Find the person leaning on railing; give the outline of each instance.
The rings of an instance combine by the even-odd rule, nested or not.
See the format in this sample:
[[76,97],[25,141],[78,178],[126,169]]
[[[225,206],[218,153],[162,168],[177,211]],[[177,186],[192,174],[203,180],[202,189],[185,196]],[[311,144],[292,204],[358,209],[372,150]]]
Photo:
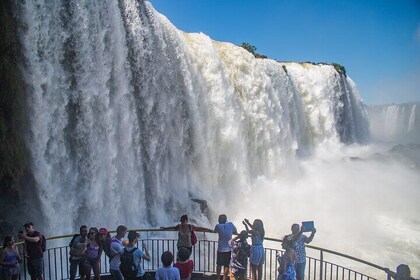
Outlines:
[[191,256],[192,250],[192,246],[193,246],[191,237],[192,235],[192,231],[198,231],[211,232],[213,231],[203,227],[198,227],[188,223],[188,217],[187,215],[183,215],[180,219],[181,223],[171,227],[162,227],[159,229],[166,230],[178,230],[178,237],[177,246],[178,250],[182,247],[187,248]]

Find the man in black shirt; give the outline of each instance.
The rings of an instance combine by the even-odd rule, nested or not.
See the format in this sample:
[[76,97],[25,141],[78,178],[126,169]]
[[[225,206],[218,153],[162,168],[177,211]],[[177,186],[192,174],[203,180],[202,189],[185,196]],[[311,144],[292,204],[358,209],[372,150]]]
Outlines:
[[44,267],[43,258],[42,239],[42,235],[40,232],[36,231],[32,222],[28,221],[23,226],[25,230],[18,233],[19,238],[25,240],[25,245],[27,261],[27,268],[32,280],[43,280],[43,265]]

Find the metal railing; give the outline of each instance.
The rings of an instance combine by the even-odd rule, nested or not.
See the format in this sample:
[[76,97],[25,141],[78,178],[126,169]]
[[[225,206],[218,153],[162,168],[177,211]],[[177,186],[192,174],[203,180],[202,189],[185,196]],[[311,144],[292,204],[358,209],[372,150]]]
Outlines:
[[[309,245],[305,247],[311,251],[306,258],[305,280],[372,280],[390,278],[383,267],[355,257],[327,249]],[[143,266],[146,271],[153,271],[162,266],[160,259],[162,253],[168,250],[172,252],[175,256],[177,252],[176,240],[176,232],[163,231],[158,229],[138,229],[137,232],[143,232],[141,242],[146,244],[149,250],[152,259],[148,262],[143,260]],[[68,244],[73,234],[69,235],[59,236],[48,238],[46,240],[57,240],[61,241],[62,245],[52,248],[48,248],[44,255],[44,279],[69,279],[70,275],[69,264],[69,250]],[[193,248],[191,258],[194,262],[194,271],[205,274],[216,274],[217,235],[213,233],[205,233],[197,232],[198,242]],[[265,263],[263,267],[263,279],[277,279],[278,274],[277,270],[279,265],[277,259],[277,255],[283,255],[284,251],[280,249],[281,239],[265,238]],[[101,275],[109,274],[109,259],[103,252],[101,262]],[[21,265],[21,273],[19,279],[30,279],[27,271],[26,258],[23,258],[23,262]],[[346,265],[340,265],[332,262],[330,259],[340,257],[344,262],[352,264]],[[314,257],[313,254],[319,254],[319,257]],[[369,271],[364,273],[357,270]],[[23,243],[18,243],[20,247]],[[358,267],[356,269],[349,267]]]

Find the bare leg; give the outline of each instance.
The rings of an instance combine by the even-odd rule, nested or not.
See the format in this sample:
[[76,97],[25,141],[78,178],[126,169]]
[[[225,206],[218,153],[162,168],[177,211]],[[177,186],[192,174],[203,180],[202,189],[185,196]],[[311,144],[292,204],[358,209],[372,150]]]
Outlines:
[[217,265],[216,269],[217,279],[218,280],[220,279],[221,270],[221,266]]
[[262,278],[262,266],[264,265],[261,264],[259,265],[258,266],[258,280],[261,280]]
[[228,266],[224,266],[224,271],[223,280],[228,280],[229,272],[229,267]]
[[257,265],[251,264],[250,263],[251,268],[251,272],[252,280],[257,280],[257,274],[256,276],[257,272]]

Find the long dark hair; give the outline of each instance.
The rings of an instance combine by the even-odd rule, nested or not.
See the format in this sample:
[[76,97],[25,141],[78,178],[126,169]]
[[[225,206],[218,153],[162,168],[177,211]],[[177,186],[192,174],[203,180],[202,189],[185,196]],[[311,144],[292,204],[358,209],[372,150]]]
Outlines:
[[9,243],[11,242],[13,237],[10,235],[8,235],[4,237],[3,244],[3,248],[6,248],[8,244]]
[[183,223],[184,221],[188,221],[188,217],[185,213],[185,215],[182,215],[180,219],[180,222]]
[[264,238],[265,234],[264,226],[262,220],[258,219],[255,219],[253,223],[253,230],[258,231],[262,238]]

